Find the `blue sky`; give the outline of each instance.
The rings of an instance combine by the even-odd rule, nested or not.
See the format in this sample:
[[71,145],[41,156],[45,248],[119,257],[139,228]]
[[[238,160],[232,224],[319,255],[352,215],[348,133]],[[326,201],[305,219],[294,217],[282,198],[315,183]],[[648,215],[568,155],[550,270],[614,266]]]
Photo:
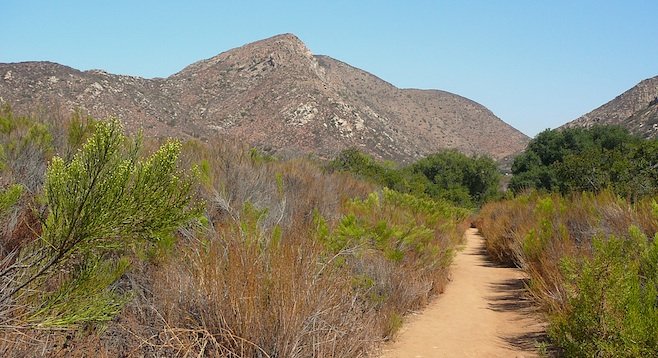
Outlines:
[[315,54],[325,54],[370,72],[399,87],[442,89],[470,98],[486,106],[502,119],[531,136],[546,128],[554,128],[599,106],[646,78],[658,76],[658,0],[605,1],[574,0],[424,1],[342,1],[136,1],[61,1],[1,0],[2,30],[0,34],[0,62],[48,60],[84,70],[98,68],[114,73],[151,77],[165,77],[196,61],[256,40],[287,32],[297,34]]

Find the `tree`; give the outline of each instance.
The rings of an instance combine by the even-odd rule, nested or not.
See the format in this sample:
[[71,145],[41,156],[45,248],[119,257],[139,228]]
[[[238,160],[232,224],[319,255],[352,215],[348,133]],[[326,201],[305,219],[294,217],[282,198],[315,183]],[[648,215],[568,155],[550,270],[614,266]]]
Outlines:
[[487,157],[469,157],[454,150],[448,150],[430,155],[405,168],[413,173],[419,173],[425,176],[431,183],[426,190],[427,194],[434,197],[441,197],[447,199],[463,206],[480,205],[498,193],[500,180],[500,174],[495,162]]
[[369,179],[378,184],[400,192],[437,199],[444,199],[464,207],[472,207],[481,204],[498,194],[501,176],[495,162],[489,157],[469,157],[455,150],[447,150],[432,154],[400,169],[376,161],[370,156],[355,149],[349,149],[340,153],[327,167],[331,170],[341,170],[348,171]]
[[561,130],[548,130],[541,133],[529,143],[527,150],[515,159],[512,168],[513,177],[509,187],[516,193],[529,188],[566,193],[583,191],[596,192],[609,188],[620,195],[631,198],[655,193],[658,189],[658,142],[654,140],[644,140],[630,134],[626,129],[616,126],[597,126],[590,128],[577,128]]

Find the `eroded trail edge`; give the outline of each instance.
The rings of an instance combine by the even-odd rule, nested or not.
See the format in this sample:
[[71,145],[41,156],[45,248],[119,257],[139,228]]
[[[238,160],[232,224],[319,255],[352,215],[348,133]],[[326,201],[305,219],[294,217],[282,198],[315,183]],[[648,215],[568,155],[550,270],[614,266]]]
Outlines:
[[407,319],[395,341],[384,347],[382,358],[419,357],[537,357],[536,345],[544,339],[545,325],[540,322],[530,302],[523,297],[525,275],[520,269],[500,266],[489,260],[484,245],[484,240],[475,229],[469,229],[465,235],[465,248],[457,253],[451,271],[451,281],[447,286],[446,291],[425,309]]

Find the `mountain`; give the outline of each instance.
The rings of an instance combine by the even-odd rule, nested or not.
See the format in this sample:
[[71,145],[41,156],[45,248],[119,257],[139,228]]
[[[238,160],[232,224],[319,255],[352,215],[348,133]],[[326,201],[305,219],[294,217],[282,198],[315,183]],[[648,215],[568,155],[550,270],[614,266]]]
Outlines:
[[284,34],[242,46],[198,62],[167,78],[146,79],[132,76],[115,75],[99,70],[81,71],[55,63],[35,62],[0,64],[0,101],[10,102],[16,111],[34,111],[36,107],[69,111],[78,107],[95,117],[116,116],[123,120],[129,130],[143,129],[148,135],[165,136],[188,136],[207,138],[217,135],[237,138],[250,144],[282,153],[314,153],[322,157],[330,157],[346,147],[357,147],[379,158],[405,162],[444,148],[454,148],[469,154],[488,154],[497,159],[508,157],[524,150],[529,138],[502,121],[486,108],[478,103],[451,93],[435,90],[400,89],[373,75],[327,56],[314,55],[294,34]]
[[627,128],[631,132],[646,138],[658,138],[658,76],[642,81],[638,84],[602,106],[563,126],[564,127],[589,127],[596,124],[609,125],[620,125]]

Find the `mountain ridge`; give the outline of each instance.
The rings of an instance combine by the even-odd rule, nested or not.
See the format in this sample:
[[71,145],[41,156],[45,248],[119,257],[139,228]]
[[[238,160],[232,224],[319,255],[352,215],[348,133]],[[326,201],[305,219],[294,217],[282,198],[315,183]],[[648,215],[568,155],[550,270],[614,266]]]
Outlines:
[[79,108],[96,117],[117,116],[125,122],[129,130],[144,129],[147,134],[161,136],[187,136],[207,138],[217,135],[237,137],[247,143],[283,153],[313,153],[326,159],[349,147],[357,147],[379,158],[407,162],[441,149],[452,148],[468,154],[487,154],[497,159],[511,156],[523,150],[529,138],[497,117],[485,107],[464,97],[440,90],[401,89],[372,74],[325,55],[314,55],[299,38],[292,34],[282,34],[241,46],[193,63],[168,77],[149,79],[135,76],[115,75],[102,70],[83,71],[51,62],[28,62],[0,65],[0,100],[8,102],[21,111],[33,110],[34,104],[66,111]]
[[590,127],[594,125],[619,125],[627,128],[630,132],[646,138],[658,138],[658,75],[641,81],[637,84],[603,105],[572,121],[565,124],[559,128],[586,127]]

